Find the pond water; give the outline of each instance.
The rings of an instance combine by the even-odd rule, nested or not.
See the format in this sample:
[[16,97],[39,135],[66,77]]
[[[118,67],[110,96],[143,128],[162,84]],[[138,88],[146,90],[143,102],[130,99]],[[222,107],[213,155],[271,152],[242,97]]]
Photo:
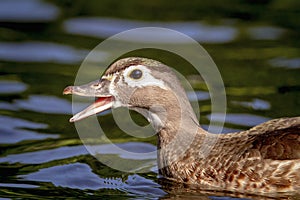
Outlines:
[[[181,32],[198,41],[209,53],[218,67],[225,85],[227,101],[227,114],[223,132],[243,130],[273,118],[300,116],[300,59],[299,20],[300,14],[298,1],[284,1],[268,0],[254,3],[250,1],[234,1],[227,5],[210,2],[168,4],[158,1],[152,3],[128,1],[128,4],[117,1],[81,1],[1,0],[0,5],[0,175],[0,197],[4,199],[29,198],[67,198],[148,199],[248,199],[261,197],[227,193],[196,191],[178,186],[158,178],[155,154],[143,157],[123,155],[122,151],[116,151],[113,145],[104,141],[96,146],[99,156],[113,156],[123,163],[134,163],[137,172],[127,173],[113,169],[100,162],[88,152],[78,135],[75,126],[68,121],[72,114],[72,100],[70,96],[63,96],[62,92],[65,86],[74,84],[77,71],[88,52],[108,37],[125,30],[145,26],[170,28]],[[173,67],[190,81],[196,95],[189,95],[190,101],[198,103],[201,114],[199,122],[207,129],[210,120],[220,121],[223,115],[217,114],[211,119],[211,105],[209,93],[202,79],[181,59],[166,52],[151,49],[131,52],[127,55],[144,56],[160,60]],[[122,149],[138,153],[156,151],[156,137],[133,137],[124,133],[115,125],[111,110],[98,117],[104,127],[109,133],[109,139]],[[96,73],[100,76],[105,68],[102,64],[110,61],[110,52],[102,51],[93,62],[99,64],[99,71],[86,73]],[[133,117],[140,123],[145,123],[143,117],[133,113]],[[131,39],[146,39],[135,34]],[[141,169],[147,169],[145,173],[137,173]]]

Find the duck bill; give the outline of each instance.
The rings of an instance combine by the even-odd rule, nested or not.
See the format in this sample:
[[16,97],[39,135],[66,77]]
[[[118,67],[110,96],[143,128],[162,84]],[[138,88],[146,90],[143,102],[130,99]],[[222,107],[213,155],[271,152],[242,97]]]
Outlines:
[[100,81],[96,81],[82,86],[69,86],[64,89],[63,94],[73,94],[77,95],[82,96],[96,97],[94,103],[93,103],[82,111],[74,115],[69,121],[71,122],[75,122],[104,111],[110,109],[112,106],[114,101],[114,97],[106,92],[105,87],[106,84],[104,84]]
[[100,113],[111,108],[113,104],[113,98],[112,96],[110,97],[98,97],[95,102],[86,108],[82,111],[74,115],[69,121],[71,122],[75,122],[83,119],[96,114],[99,113]]

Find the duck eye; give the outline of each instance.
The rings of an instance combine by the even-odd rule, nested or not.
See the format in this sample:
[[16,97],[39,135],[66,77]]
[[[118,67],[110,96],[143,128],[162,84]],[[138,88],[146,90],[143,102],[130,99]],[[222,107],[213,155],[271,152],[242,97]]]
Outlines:
[[133,79],[140,79],[141,78],[143,74],[141,70],[137,69],[133,70],[130,74],[129,77]]

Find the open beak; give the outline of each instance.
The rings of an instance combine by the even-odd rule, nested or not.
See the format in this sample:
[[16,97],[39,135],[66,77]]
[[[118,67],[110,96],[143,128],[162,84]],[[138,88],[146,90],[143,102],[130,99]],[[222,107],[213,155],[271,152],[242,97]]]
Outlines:
[[74,115],[69,121],[71,122],[75,122],[88,117],[95,114],[100,113],[111,108],[113,104],[114,100],[113,96],[109,94],[108,89],[109,81],[107,80],[99,80],[80,86],[69,86],[64,89],[63,94],[73,94],[77,95],[82,96],[96,97],[94,103],[93,103],[82,111]]

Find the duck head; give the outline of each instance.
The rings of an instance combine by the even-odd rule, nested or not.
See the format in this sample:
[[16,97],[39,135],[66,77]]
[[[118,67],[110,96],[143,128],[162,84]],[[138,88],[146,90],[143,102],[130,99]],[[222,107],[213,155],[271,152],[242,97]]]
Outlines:
[[96,97],[94,103],[82,111],[74,115],[70,120],[70,122],[75,122],[95,114],[100,113],[110,108],[125,107],[137,111],[146,117],[152,125],[154,127],[158,130],[166,126],[175,126],[176,123],[180,123],[180,120],[184,118],[192,119],[194,123],[198,121],[187,98],[186,94],[179,81],[172,69],[158,61],[146,58],[134,57],[127,58],[121,59],[110,65],[108,68],[100,79],[81,86],[69,86],[64,89],[64,94],[73,94],[83,96],[89,96]]

